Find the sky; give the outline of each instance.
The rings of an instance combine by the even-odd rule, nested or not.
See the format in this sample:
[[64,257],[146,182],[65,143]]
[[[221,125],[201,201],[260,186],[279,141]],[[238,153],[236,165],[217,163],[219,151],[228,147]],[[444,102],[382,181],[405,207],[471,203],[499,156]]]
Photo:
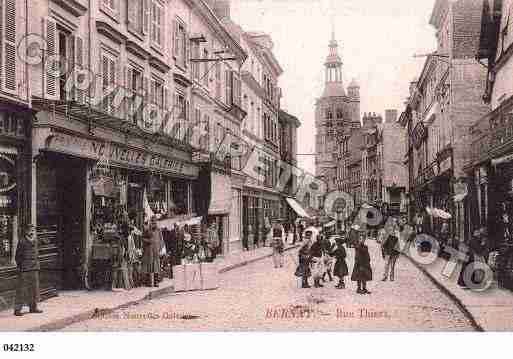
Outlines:
[[[400,114],[404,109],[404,102],[408,95],[409,83],[420,74],[425,58],[420,57],[414,58],[413,54],[428,54],[436,49],[435,29],[428,23],[435,0],[232,0],[231,16],[245,31],[261,31],[270,34],[274,43],[274,54],[285,71],[278,81],[283,93],[282,108],[297,117],[303,123],[298,132],[298,154],[313,154],[315,150],[314,112],[316,99],[321,95],[324,85],[324,63],[327,55],[333,24],[341,58],[343,62],[344,87],[354,78],[360,83],[361,112],[375,112],[384,115],[385,109],[397,109]],[[314,156],[298,156],[299,166],[314,174]]]

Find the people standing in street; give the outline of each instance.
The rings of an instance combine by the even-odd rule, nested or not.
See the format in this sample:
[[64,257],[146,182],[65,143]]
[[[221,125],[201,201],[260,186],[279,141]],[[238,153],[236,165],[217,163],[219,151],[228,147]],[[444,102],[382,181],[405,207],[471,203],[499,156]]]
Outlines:
[[212,262],[214,261],[219,252],[219,245],[220,245],[219,241],[217,225],[215,221],[212,221],[208,229],[207,230],[207,245],[210,251],[210,256],[209,261]]
[[302,242],[303,240],[303,236],[305,229],[305,227],[302,220],[300,220],[298,226],[299,241]]
[[330,254],[335,258],[335,263],[333,273],[335,276],[339,278],[339,281],[335,288],[340,289],[345,289],[345,283],[344,279],[348,274],[348,267],[346,261],[347,254],[344,245],[344,237],[337,237],[336,242],[336,247],[334,251]]
[[351,280],[357,282],[357,289],[356,293],[361,294],[371,294],[371,292],[367,290],[367,282],[372,280],[372,270],[370,261],[370,257],[369,253],[368,248],[365,244],[365,234],[361,233],[359,241],[355,244],[355,257],[353,270]]
[[[324,286],[320,282],[320,281],[324,272],[323,258],[322,235],[317,235],[316,239],[311,246],[310,251],[311,256],[311,260],[312,274],[314,278],[314,287],[319,288]],[[307,234],[309,231],[307,228]]]
[[424,223],[424,217],[421,213],[420,211],[416,213],[415,222],[416,233],[419,234],[424,233],[424,227],[423,229]]
[[291,224],[293,239],[292,243],[294,246],[298,240],[298,229],[295,223],[296,222],[291,222]]
[[185,223],[183,230],[183,260],[184,264],[190,264],[198,262],[198,248],[197,244],[193,240],[191,235],[189,232],[189,226]]
[[152,287],[158,287],[160,270],[161,269],[160,254],[161,249],[164,245],[161,232],[157,225],[157,221],[155,216],[152,216],[149,227],[145,229],[142,238],[144,244],[143,249],[143,256],[142,261],[143,271],[147,277],[147,286]]
[[298,253],[298,266],[295,272],[295,275],[302,278],[302,283],[301,288],[311,288],[308,282],[308,279],[311,275],[310,263],[311,261],[310,248],[312,243],[310,239],[307,239],[303,246],[300,249]]
[[30,313],[43,313],[38,309],[39,295],[39,276],[40,266],[38,256],[36,239],[34,227],[29,223],[25,228],[23,237],[18,243],[15,256],[18,271],[17,276],[14,316],[23,316],[22,309],[24,305],[28,305]]
[[271,232],[271,225],[270,220],[268,216],[265,216],[264,219],[263,227],[264,231],[263,240],[263,246],[264,248],[267,244],[268,240],[268,236],[270,236]]
[[127,238],[127,256],[128,276],[131,288],[133,288],[139,285],[138,273],[136,269],[139,263],[139,259],[137,253],[137,248],[135,242],[135,237],[143,234],[135,225],[134,221],[132,220],[129,226],[129,234]]
[[334,259],[331,254],[335,246],[335,244],[331,242],[329,238],[328,239],[329,234],[326,234],[323,238],[321,245],[322,246],[323,256],[324,272],[322,278],[323,282],[326,282],[326,274],[330,282],[334,281],[333,280],[332,272],[333,270]]
[[272,241],[271,243],[273,251],[273,258],[274,268],[278,268],[278,267],[282,268],[284,263],[283,264],[284,242],[285,230],[278,220],[275,220],[272,226],[271,233],[272,231]]
[[391,229],[388,234],[382,246],[383,255],[386,262],[384,270],[384,275],[382,281],[387,281],[390,274],[390,281],[395,281],[395,268],[397,260],[400,254],[399,247],[398,249],[400,233],[399,230],[399,226],[395,217],[392,221]]

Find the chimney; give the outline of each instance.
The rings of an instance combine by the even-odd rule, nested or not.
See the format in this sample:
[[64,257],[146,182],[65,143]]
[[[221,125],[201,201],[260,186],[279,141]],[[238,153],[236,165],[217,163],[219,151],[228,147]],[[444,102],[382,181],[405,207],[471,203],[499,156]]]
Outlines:
[[395,123],[397,120],[398,115],[398,111],[394,109],[387,109],[389,110],[385,110],[385,123]]
[[210,0],[214,2],[213,8],[216,15],[219,19],[227,18],[230,19],[230,0]]

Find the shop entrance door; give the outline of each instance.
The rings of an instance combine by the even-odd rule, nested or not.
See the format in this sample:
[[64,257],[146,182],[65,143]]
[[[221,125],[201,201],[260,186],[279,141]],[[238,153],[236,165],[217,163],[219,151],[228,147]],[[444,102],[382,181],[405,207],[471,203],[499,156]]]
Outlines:
[[82,286],[81,262],[83,250],[83,225],[85,217],[85,180],[86,174],[85,161],[76,159],[66,159],[58,169],[57,187],[60,206],[61,220],[59,224],[59,229],[62,246],[62,251],[63,289],[78,289]]

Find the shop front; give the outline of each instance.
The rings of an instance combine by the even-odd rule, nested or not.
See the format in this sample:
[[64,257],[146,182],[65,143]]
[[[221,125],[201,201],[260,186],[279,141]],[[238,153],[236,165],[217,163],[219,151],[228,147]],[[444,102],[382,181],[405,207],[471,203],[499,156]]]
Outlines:
[[[118,142],[120,135],[114,131],[99,130],[93,135],[61,127],[38,125],[34,132],[34,143],[33,150],[37,160],[36,194],[37,228],[41,254],[52,259],[52,265],[42,272],[42,287],[50,291],[96,287],[97,278],[92,275],[95,258],[110,241],[125,212],[136,227],[141,230],[153,215],[161,220],[189,214],[193,215],[192,187],[198,175],[198,168],[187,160],[184,152],[179,159],[168,154],[174,151],[158,145],[144,146],[136,137],[124,142]],[[140,238],[135,243],[139,250],[142,245]]]
[[[30,172],[31,168],[29,139],[31,114],[22,110],[10,108],[9,110],[0,109],[0,311],[13,304],[15,294],[17,269],[15,259],[17,244],[23,233],[23,226],[30,222]],[[42,262],[43,267],[47,264]]]

